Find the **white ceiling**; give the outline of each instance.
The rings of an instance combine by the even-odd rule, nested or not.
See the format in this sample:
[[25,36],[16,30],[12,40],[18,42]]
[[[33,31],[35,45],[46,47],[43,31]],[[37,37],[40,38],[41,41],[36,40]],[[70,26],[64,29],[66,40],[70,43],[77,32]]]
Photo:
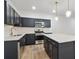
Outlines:
[[[11,1],[16,8],[19,12],[25,11],[25,12],[29,11],[30,12],[35,12],[47,14],[54,15],[56,15],[52,13],[52,10],[56,8],[55,3],[56,0],[11,0]],[[59,1],[58,8],[58,15],[64,17],[65,17],[65,13],[68,7],[67,8],[68,4],[68,0],[57,0]],[[69,0],[70,2],[70,3],[69,7],[72,12],[72,17],[75,17],[75,0]],[[32,10],[32,6],[36,6],[36,10],[34,10],[36,11]]]

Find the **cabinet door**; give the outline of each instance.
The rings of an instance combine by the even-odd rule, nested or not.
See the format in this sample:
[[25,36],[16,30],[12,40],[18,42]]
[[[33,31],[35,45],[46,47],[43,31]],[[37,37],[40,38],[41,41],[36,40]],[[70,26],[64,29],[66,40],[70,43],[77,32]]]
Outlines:
[[7,24],[7,2],[4,0],[4,24]]
[[73,42],[65,42],[67,43],[59,44],[59,59],[75,59],[75,43]]
[[14,23],[14,11],[12,7],[11,10],[11,20],[10,18],[11,21],[12,26]]
[[18,55],[17,46],[17,42],[10,41],[6,41],[5,43],[4,41],[4,59],[18,59]]
[[20,26],[21,22],[20,21],[20,17],[17,12],[14,11],[15,15],[14,14],[15,19],[14,22],[14,26]]
[[52,44],[51,49],[51,59],[58,59],[58,48],[57,43],[51,40],[50,39],[51,46]]
[[57,48],[57,47],[53,46],[52,51],[52,59],[57,59],[58,58],[57,51],[58,53]]
[[35,27],[35,24],[34,19],[30,18],[21,18],[22,22],[22,26],[25,27]]
[[49,49],[48,54],[50,58],[51,59],[57,59],[58,55],[57,57],[57,47],[50,42],[52,41],[49,41],[49,46],[48,51]]
[[49,20],[44,20],[45,26],[46,27],[51,27],[51,21]]
[[35,44],[35,35],[33,34],[26,34],[26,39],[25,37],[26,41],[26,44]]
[[46,46],[47,41],[45,39],[45,35],[44,38],[44,47],[46,52],[46,50],[47,44]]
[[11,24],[11,7],[7,2],[7,7],[6,5],[7,9],[7,24]]
[[49,52],[50,54],[49,49],[49,42],[47,37],[44,37],[44,46],[45,50],[49,57]]
[[58,57],[57,53],[58,51],[57,52],[56,42],[52,42],[52,40],[48,39],[50,38],[44,37],[44,46],[45,50],[48,55],[50,59],[57,59]]
[[49,43],[49,49],[48,47],[49,51],[49,55],[50,59],[52,59],[53,55],[52,57],[53,53],[53,47],[51,43]]
[[45,46],[46,42],[45,37],[44,39],[44,48],[46,48],[46,44]]
[[24,35],[20,40],[20,46],[24,46],[26,42],[25,37]]

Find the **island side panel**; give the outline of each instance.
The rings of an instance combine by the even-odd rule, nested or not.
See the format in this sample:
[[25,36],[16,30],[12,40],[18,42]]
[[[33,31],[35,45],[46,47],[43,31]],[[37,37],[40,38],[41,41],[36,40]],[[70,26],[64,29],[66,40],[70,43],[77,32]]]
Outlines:
[[18,48],[18,44],[17,41],[5,41],[4,44],[4,59],[18,59],[18,53],[17,49],[18,49],[17,46]]
[[75,59],[75,42],[74,41],[72,42],[60,43],[59,42],[58,51],[58,59]]

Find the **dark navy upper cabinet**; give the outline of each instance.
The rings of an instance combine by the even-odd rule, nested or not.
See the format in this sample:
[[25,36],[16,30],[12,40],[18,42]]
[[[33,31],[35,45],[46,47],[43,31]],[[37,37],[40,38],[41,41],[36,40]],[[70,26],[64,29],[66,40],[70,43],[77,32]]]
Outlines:
[[7,19],[7,24],[11,24],[11,6],[9,4],[8,5],[6,1],[6,10],[7,16],[6,14],[7,18],[6,21]]
[[51,27],[51,21],[48,19],[42,19],[38,18],[40,19],[36,18],[33,18],[21,17],[20,16],[13,7],[8,4],[7,5],[7,1],[4,1],[4,10],[5,8],[4,13],[5,13],[4,16],[5,16],[4,20],[5,18],[4,23],[7,24],[16,26],[27,27],[35,27],[35,22],[44,22],[44,28],[48,28]]
[[51,27],[51,20],[44,20],[45,26],[46,27]]
[[7,24],[7,19],[6,21],[7,17],[7,11],[6,13],[7,9],[7,4],[6,6],[7,2],[4,0],[4,24]]
[[10,22],[13,26],[14,24],[14,11],[12,7],[11,9],[11,13],[10,11],[11,15],[11,19],[10,17],[11,22]]
[[52,27],[51,26],[51,20],[44,19],[32,18],[21,17],[22,28],[23,27],[35,27],[35,22],[44,22],[44,28]]
[[34,19],[30,18],[21,18],[22,23],[22,27],[35,27],[35,23]]
[[6,3],[8,2],[4,0],[4,23],[9,25],[20,26],[21,26],[20,16],[9,3]]
[[14,13],[14,26],[21,26],[21,23],[19,14],[14,11],[15,15]]

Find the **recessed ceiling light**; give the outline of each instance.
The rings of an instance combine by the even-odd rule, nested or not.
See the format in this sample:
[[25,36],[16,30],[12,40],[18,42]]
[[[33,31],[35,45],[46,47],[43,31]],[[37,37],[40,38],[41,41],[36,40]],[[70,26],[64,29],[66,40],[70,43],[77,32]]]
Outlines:
[[52,10],[53,13],[56,13],[56,10]]
[[34,6],[32,6],[32,10],[36,10],[36,7]]

